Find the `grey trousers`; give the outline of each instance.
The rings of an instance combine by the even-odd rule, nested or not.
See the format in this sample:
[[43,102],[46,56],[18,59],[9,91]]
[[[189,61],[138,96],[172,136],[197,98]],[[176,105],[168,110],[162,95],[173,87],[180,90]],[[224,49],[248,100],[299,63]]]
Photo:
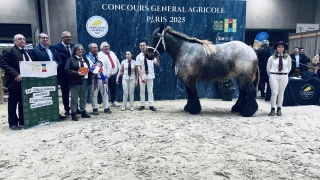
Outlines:
[[80,110],[81,112],[85,112],[86,110],[86,101],[88,88],[88,84],[87,79],[82,79],[83,85],[78,85],[70,86],[71,98],[70,106],[71,110],[71,113],[76,113],[77,110],[78,98],[80,98],[79,105]]

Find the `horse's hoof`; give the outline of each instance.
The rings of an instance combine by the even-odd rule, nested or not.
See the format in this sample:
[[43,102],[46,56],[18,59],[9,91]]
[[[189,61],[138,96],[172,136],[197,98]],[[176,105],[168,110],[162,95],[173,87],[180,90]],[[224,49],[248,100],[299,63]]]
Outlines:
[[240,108],[238,107],[233,106],[231,110],[232,113],[239,113],[240,112]]

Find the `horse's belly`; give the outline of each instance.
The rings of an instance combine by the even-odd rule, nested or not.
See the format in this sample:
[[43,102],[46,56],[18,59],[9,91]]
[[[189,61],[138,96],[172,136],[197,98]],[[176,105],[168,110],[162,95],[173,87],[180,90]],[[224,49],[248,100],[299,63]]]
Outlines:
[[219,80],[224,79],[230,75],[231,73],[230,68],[227,66],[219,65],[211,66],[207,65],[206,67],[205,65],[199,75],[199,79],[204,80]]

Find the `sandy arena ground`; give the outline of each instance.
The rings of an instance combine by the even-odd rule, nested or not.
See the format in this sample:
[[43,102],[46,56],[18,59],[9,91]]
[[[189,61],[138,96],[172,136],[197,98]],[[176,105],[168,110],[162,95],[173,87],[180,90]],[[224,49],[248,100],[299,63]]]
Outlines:
[[[102,179],[115,180],[158,179],[213,180],[232,179],[236,180],[247,179],[320,179],[320,119],[319,106],[283,107],[283,117],[269,117],[270,103],[258,98],[259,109],[253,117],[248,118],[230,113],[230,109],[236,101],[228,102],[217,99],[201,99],[202,111],[200,115],[191,115],[182,111],[187,100],[159,101],[155,102],[158,112],[153,112],[149,110],[139,111],[138,110],[121,112],[119,108],[112,107],[112,115],[104,114],[101,107],[100,115],[89,119],[80,118],[78,122],[74,122],[69,118],[61,122],[17,131],[9,130],[7,122],[7,104],[0,105],[0,179],[25,180],[47,179],[51,180],[64,179]],[[91,104],[86,107],[91,113]],[[139,103],[135,101],[136,109]]]

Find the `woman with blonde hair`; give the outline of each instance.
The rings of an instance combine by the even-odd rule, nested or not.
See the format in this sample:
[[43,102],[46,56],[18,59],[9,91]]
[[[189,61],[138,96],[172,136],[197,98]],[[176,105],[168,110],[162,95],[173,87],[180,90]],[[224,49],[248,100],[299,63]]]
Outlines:
[[[282,105],[284,96],[284,92],[289,80],[288,73],[290,72],[292,64],[291,59],[291,58],[287,53],[287,44],[282,41],[280,41],[272,48],[275,50],[272,56],[269,57],[267,65],[267,72],[269,76],[269,82],[271,90],[271,112],[268,114],[273,117],[276,113],[279,117],[280,116],[282,115],[281,110]],[[277,108],[277,114],[275,111],[276,106]]]

